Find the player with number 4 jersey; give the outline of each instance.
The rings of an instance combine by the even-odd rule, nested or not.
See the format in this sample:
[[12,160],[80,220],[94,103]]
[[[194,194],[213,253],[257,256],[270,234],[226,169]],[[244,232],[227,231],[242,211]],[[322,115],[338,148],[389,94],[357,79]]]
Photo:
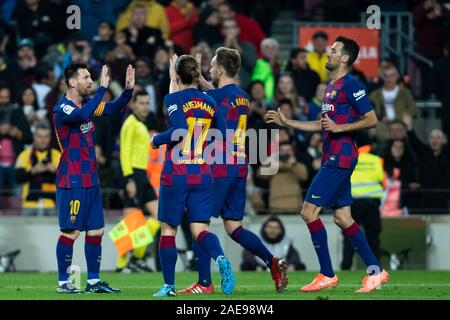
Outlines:
[[[225,229],[232,239],[248,250],[262,259],[270,270],[278,292],[283,292],[288,284],[285,260],[273,256],[256,234],[242,227],[246,201],[247,159],[245,147],[246,138],[247,118],[249,111],[249,95],[243,90],[237,86],[234,79],[239,70],[241,62],[240,54],[237,50],[222,47],[217,49],[211,63],[211,74],[214,86],[210,85],[205,79],[201,78],[200,83],[203,90],[217,102],[219,111],[225,119],[227,124],[227,129],[232,131],[231,141],[227,141],[225,151],[221,154],[215,154],[216,162],[213,166],[214,184],[214,204],[213,215],[217,217],[221,216],[224,222]],[[180,292],[190,294],[214,292],[214,287],[211,280],[210,263],[207,255],[197,242],[193,240],[193,249],[198,259],[199,281]],[[200,62],[201,58],[199,54],[196,59]]]

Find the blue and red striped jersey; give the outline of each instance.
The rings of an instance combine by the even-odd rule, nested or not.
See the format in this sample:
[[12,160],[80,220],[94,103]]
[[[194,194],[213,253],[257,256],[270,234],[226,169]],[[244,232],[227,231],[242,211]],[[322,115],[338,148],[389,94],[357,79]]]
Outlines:
[[211,166],[205,162],[207,160],[204,153],[206,146],[210,144],[206,140],[211,127],[220,130],[221,134],[225,135],[226,127],[225,121],[217,110],[216,103],[212,98],[196,89],[189,88],[166,95],[164,99],[164,103],[168,116],[168,129],[153,138],[153,145],[158,146],[164,144],[168,145],[161,175],[161,185],[167,186],[174,185],[192,185],[209,184],[213,183],[213,179]]
[[82,105],[78,105],[64,96],[57,102],[53,109],[53,117],[57,139],[62,152],[56,175],[57,179],[56,183],[58,188],[82,188],[91,187],[99,184],[99,180],[97,170],[95,150],[95,130],[92,118],[95,116],[110,115],[119,111],[128,103],[132,96],[132,90],[124,90],[120,97],[110,102],[106,103],[101,101],[107,89],[101,86],[97,89],[96,93],[92,99],[84,99]]
[[[232,149],[226,148],[228,154],[222,153],[221,164],[213,164],[213,174],[215,178],[226,178],[239,177],[243,178],[247,177],[248,169],[245,144],[246,140],[246,136],[247,120],[249,113],[250,102],[249,95],[243,90],[235,84],[229,84],[217,89],[208,90],[206,94],[214,98],[218,106],[218,109],[222,116],[225,118],[228,130],[232,129],[234,132]],[[220,155],[216,154],[217,159]]]
[[[368,99],[365,87],[354,77],[349,73],[335,81],[330,81],[325,92],[322,104],[322,118],[326,114],[337,124],[341,124],[352,123],[356,121],[363,115],[369,112],[373,109]],[[358,152],[354,138],[355,132],[332,133],[324,130],[322,131],[323,143],[323,150],[322,165],[331,166],[342,168],[353,169],[356,165],[358,157]]]

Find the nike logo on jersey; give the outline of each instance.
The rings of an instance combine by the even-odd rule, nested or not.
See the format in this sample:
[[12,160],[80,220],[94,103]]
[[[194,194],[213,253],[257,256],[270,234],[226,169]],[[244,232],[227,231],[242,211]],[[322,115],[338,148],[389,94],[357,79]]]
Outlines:
[[312,198],[315,199],[321,198],[321,196],[312,195]]

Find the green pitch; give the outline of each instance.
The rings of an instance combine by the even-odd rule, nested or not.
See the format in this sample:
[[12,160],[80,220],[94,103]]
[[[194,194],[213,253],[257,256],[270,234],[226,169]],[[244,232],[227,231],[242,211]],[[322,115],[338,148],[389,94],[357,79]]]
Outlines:
[[[277,299],[294,300],[320,300],[324,299],[335,300],[395,300],[399,299],[414,300],[441,299],[450,300],[450,272],[430,271],[404,271],[390,272],[391,281],[381,289],[368,294],[354,293],[359,287],[364,274],[363,271],[338,272],[340,283],[338,287],[317,293],[299,293],[299,287],[310,282],[315,274],[311,272],[290,272],[288,291],[282,294],[275,292],[273,283],[269,273],[244,272],[236,273],[237,284],[235,292],[232,296],[225,296],[221,293],[219,277],[217,273],[213,274],[213,280],[216,285],[216,293],[212,295],[186,295],[180,294],[176,297],[171,299],[182,299],[241,300],[250,300],[254,299],[271,300]],[[0,277],[0,300],[37,299],[63,300],[77,299],[81,300],[104,299],[110,300],[117,299],[131,300],[136,299],[156,299],[151,295],[159,289],[162,283],[162,273],[130,274],[102,273],[102,279],[108,282],[114,287],[121,288],[124,292],[116,295],[106,294],[82,294],[72,295],[56,294],[57,277],[55,273],[2,273]],[[198,276],[190,271],[176,274],[176,281],[177,289],[181,289],[194,282]],[[80,283],[85,287],[85,274]]]

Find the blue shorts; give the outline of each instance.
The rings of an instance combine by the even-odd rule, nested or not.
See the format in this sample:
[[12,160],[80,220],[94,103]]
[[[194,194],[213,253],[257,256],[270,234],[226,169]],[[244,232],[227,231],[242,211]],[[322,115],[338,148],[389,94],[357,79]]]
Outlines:
[[158,212],[158,220],[166,223],[172,226],[176,226],[180,225],[184,214],[186,213],[188,223],[199,222],[209,223],[212,214],[213,206],[213,187],[212,183],[207,185],[185,185],[161,186],[160,188]]
[[246,201],[246,178],[215,178],[214,187],[214,205],[213,216],[217,218],[220,216],[224,219],[227,219],[237,221],[243,221]]
[[104,228],[104,218],[102,202],[102,197],[99,185],[86,188],[74,188],[70,189],[58,188],[56,190],[56,199],[59,217],[60,230],[76,230],[83,231],[94,230]]
[[351,185],[351,181],[350,181],[353,170],[349,169],[326,166],[322,166],[314,178],[310,186],[307,194],[305,200],[306,201],[320,207],[338,208],[352,205]]

